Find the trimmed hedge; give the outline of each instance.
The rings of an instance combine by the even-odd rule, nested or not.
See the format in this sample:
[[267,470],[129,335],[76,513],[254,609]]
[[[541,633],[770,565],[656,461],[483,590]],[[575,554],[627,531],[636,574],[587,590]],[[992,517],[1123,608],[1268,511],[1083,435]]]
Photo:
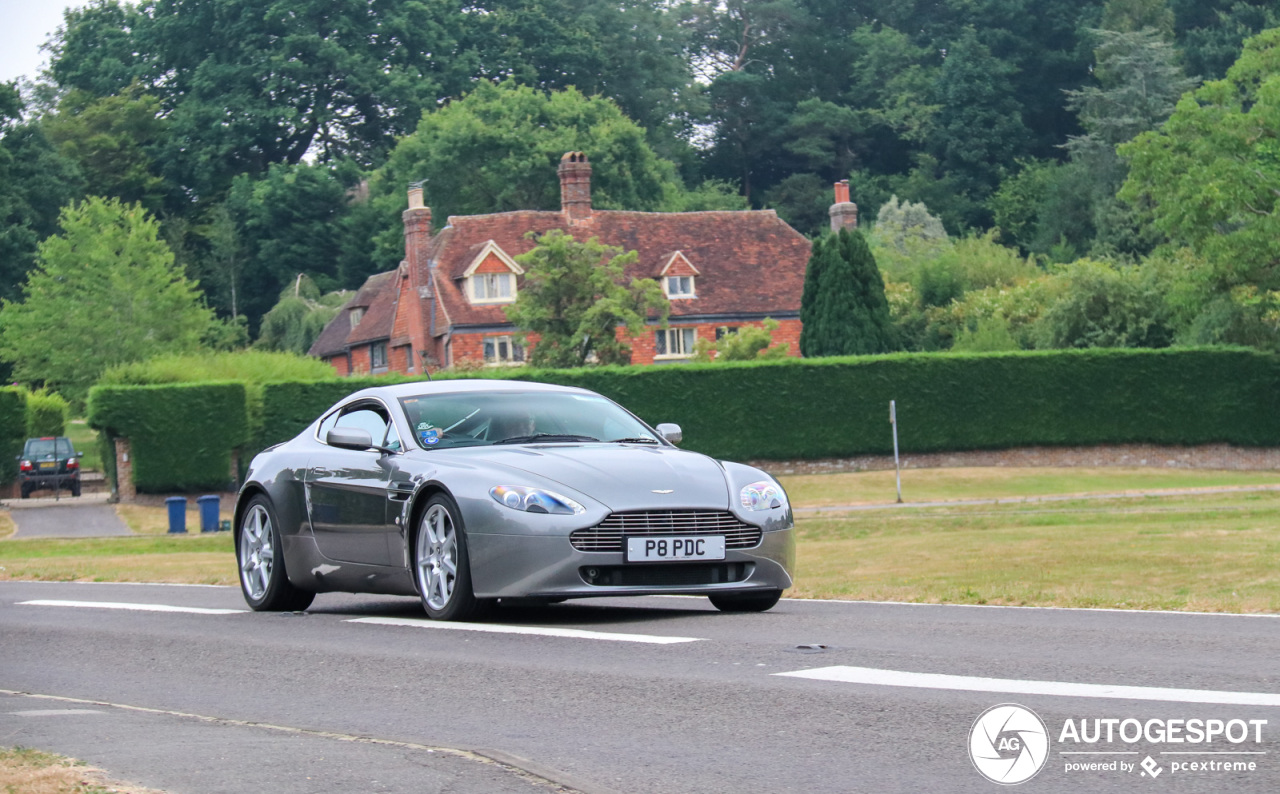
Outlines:
[[27,435],[26,398],[25,390],[12,387],[0,388],[0,484],[8,484],[16,479],[18,471],[17,456],[21,455]]
[[160,492],[226,489],[231,481],[232,451],[249,440],[245,384],[236,382],[148,386],[97,386],[90,390],[88,422],[109,438],[124,437],[130,439],[134,483],[139,492]]
[[[610,367],[548,371],[514,370],[493,375],[586,387],[614,399],[652,424],[669,420],[683,426],[687,448],[728,459],[799,459],[888,453],[893,450],[887,403],[897,400],[900,448],[912,452],[994,449],[1038,445],[1083,445],[1137,443],[1180,445],[1222,442],[1243,446],[1280,446],[1280,357],[1247,349],[1081,350],[978,354],[914,354],[652,367]],[[263,422],[258,448],[292,438],[329,406],[357,389],[398,381],[386,378],[353,378],[307,383],[267,384],[264,389]]]
[[64,436],[69,415],[69,403],[58,394],[38,391],[28,394],[26,404],[26,420],[28,437]]

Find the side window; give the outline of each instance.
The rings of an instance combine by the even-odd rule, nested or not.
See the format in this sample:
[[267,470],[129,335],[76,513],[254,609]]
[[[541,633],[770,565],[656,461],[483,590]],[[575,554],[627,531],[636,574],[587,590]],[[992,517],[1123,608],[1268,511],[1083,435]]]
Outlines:
[[376,443],[385,438],[388,426],[388,420],[381,410],[367,406],[363,406],[352,410],[343,412],[334,427],[360,429],[368,432],[372,441]]
[[394,423],[389,423],[387,427],[386,436],[382,443],[382,446],[399,452],[402,448],[400,439],[395,427]]
[[335,411],[327,417],[323,419],[318,429],[318,438],[323,442],[326,438],[328,432],[336,426],[340,413],[339,411]]

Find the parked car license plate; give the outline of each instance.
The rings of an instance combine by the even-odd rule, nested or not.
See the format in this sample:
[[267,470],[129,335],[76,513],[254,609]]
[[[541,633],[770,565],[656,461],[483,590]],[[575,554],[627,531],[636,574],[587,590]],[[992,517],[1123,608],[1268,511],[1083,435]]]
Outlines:
[[39,468],[43,470],[46,469],[53,469],[57,467],[57,462],[39,462]]
[[692,560],[725,560],[726,541],[725,536],[644,536],[642,537],[627,537],[626,542],[626,562],[650,562]]

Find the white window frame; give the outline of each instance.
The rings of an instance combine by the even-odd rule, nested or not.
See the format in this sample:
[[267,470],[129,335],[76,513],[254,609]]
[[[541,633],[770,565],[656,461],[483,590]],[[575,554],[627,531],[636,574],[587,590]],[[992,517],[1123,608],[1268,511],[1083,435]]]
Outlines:
[[[669,299],[691,299],[696,297],[696,290],[695,277],[691,275],[685,276],[664,276],[663,285],[664,292]],[[680,289],[684,286],[681,281],[687,281],[687,290]]]
[[[384,340],[383,342],[375,342],[370,344],[370,362],[371,370],[375,371],[388,369],[388,359],[389,353],[387,344]],[[380,349],[382,360],[381,364],[377,363],[377,354]]]
[[[475,273],[468,278],[471,303],[476,304],[500,304],[516,302],[517,294],[517,287],[514,273]],[[502,290],[499,280],[505,282],[508,295],[501,295]],[[491,289],[498,294],[490,294]]]
[[[655,330],[655,360],[680,359],[686,359],[692,357],[697,339],[697,331],[695,327],[686,326]],[[659,353],[659,339],[663,340],[661,346],[666,352]],[[676,348],[682,348],[677,352],[671,352]]]
[[[525,363],[526,354],[523,346],[512,335],[492,335],[482,337],[482,353],[485,365],[494,367],[503,366],[519,366]],[[507,358],[499,357],[498,351],[504,342],[507,346]],[[490,356],[488,351],[491,344],[495,355]]]
[[349,310],[350,326],[354,329],[360,323],[366,311],[364,307],[354,307]]

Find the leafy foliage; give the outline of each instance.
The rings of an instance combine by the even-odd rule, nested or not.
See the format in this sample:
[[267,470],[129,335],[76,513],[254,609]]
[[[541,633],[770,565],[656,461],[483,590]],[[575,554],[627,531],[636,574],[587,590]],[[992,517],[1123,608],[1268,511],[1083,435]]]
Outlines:
[[630,347],[615,331],[622,325],[632,337],[643,332],[647,315],[655,312],[664,328],[671,307],[655,279],[627,279],[623,270],[636,259],[637,254],[601,244],[595,237],[583,243],[558,229],[538,237],[536,247],[515,259],[526,271],[516,302],[505,309],[508,317],[521,331],[526,341],[530,333],[538,336],[529,358],[533,366],[579,367],[591,360],[604,364],[630,363]]
[[262,349],[305,355],[324,328],[338,313],[341,308],[351,297],[351,292],[339,291],[322,295],[312,280],[299,273],[293,285],[286,287],[277,303],[263,318],[261,330],[255,346]]
[[88,404],[88,422],[106,438],[126,437],[131,442],[134,484],[140,492],[163,493],[212,489],[226,490],[231,482],[231,451],[250,439],[245,384],[224,382],[154,386],[95,386],[90,392]]
[[201,304],[196,286],[175,269],[171,250],[158,237],[158,224],[141,208],[97,197],[64,209],[60,219],[61,233],[39,244],[39,266],[28,275],[21,302],[4,301],[0,310],[0,357],[13,363],[17,379],[46,384],[73,399],[81,399],[102,370],[115,364],[144,359],[159,353],[197,350],[212,326],[212,314]]
[[753,325],[743,326],[734,331],[725,333],[716,340],[701,339],[695,340],[693,361],[699,363],[779,359],[787,356],[788,349],[785,344],[774,345],[772,335],[780,326],[780,322],[766,317],[759,326]]
[[18,465],[15,458],[22,453],[24,442],[27,437],[26,404],[27,392],[21,388],[11,387],[0,387],[0,484],[10,483],[17,477]]
[[801,310],[801,351],[807,357],[866,354],[888,352],[896,346],[881,274],[864,237],[860,232],[844,228],[815,242],[807,268]]
[[68,420],[70,408],[69,403],[59,395],[42,390],[26,394],[26,421],[27,435],[31,437],[64,436]]

